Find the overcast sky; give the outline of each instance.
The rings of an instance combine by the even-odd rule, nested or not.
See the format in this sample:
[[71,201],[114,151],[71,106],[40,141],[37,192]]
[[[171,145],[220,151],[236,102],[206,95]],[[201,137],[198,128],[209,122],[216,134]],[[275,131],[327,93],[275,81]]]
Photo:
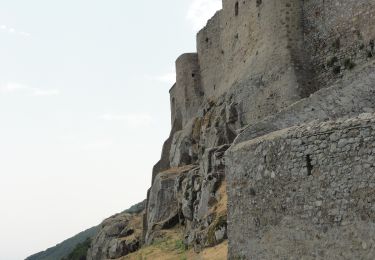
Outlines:
[[174,81],[174,61],[182,53],[195,51],[195,33],[221,5],[221,0],[164,0],[160,1],[142,0],[66,0],[62,1],[40,0],[0,0],[0,218],[0,260],[18,260],[51,246],[83,230],[99,223],[105,218],[144,199],[151,180],[151,168],[159,158],[163,141],[167,138],[170,128],[170,116],[168,91]]

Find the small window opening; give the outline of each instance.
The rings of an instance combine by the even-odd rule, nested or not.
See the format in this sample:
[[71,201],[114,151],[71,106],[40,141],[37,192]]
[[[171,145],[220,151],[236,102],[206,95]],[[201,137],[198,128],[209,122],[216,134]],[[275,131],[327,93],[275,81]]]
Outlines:
[[195,76],[195,73],[192,73],[192,78],[196,77]]
[[238,16],[239,12],[239,4],[237,1],[235,4],[235,16]]
[[306,162],[307,174],[308,176],[312,175],[313,165],[312,166],[312,161],[310,155],[307,155],[306,158]]

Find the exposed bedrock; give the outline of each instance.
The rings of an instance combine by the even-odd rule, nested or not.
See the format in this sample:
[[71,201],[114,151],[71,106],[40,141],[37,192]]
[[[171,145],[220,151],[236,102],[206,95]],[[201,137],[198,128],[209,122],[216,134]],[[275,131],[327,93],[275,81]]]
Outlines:
[[[115,215],[105,220],[100,224],[98,234],[92,239],[91,246],[87,253],[87,260],[117,259],[136,251],[142,246],[142,218],[145,206],[144,202],[136,204],[136,208]],[[126,213],[131,211],[135,213]]]

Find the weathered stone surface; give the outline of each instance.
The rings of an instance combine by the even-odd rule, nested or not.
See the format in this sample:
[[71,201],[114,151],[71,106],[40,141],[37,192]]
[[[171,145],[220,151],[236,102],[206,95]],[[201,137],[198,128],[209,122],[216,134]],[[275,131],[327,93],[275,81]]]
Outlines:
[[330,119],[335,119],[345,117],[347,118],[357,116],[362,113],[375,112],[375,64],[371,63],[364,67],[359,67],[354,70],[352,74],[338,81],[330,87],[322,89],[308,97],[297,102],[285,109],[273,115],[249,124],[243,129],[240,135],[236,138],[235,143],[239,143],[248,140],[279,130],[296,125],[309,122],[313,120],[317,120],[324,121]]
[[[136,251],[140,248],[142,241],[142,213],[135,213],[131,214],[127,213],[119,213],[103,221],[100,226],[99,233],[92,239],[91,247],[88,251],[87,255],[87,259],[90,260],[116,259]],[[143,210],[137,207],[136,212],[142,211]],[[144,203],[141,205],[144,209]]]
[[153,240],[153,233],[158,230],[176,225],[179,221],[179,203],[175,189],[179,176],[185,172],[190,170],[193,167],[189,165],[184,167],[177,168],[173,168],[169,170],[163,172],[157,175],[151,188],[149,194],[147,209],[147,229],[145,239],[145,243],[150,244]]
[[[197,165],[191,165],[174,168],[158,174],[151,189],[148,210],[148,232],[146,235],[146,243],[150,244],[158,234],[160,229],[166,228],[165,222],[170,225],[179,223],[185,227],[185,240],[186,244],[195,246],[198,251],[204,247],[210,245],[212,246],[223,241],[226,237],[226,222],[222,220],[219,226],[216,226],[219,219],[226,220],[226,201],[222,202],[226,197],[225,185],[223,187],[225,165],[223,159],[225,150],[229,148],[229,144],[207,150],[204,157],[207,161],[205,170]],[[220,210],[216,210],[220,203]]]
[[[285,164],[287,152],[281,151],[258,158],[241,157],[244,151],[238,148],[248,141],[286,128],[308,123],[357,116],[363,112],[375,112],[375,46],[375,31],[372,25],[375,19],[374,2],[370,0],[351,1],[347,0],[329,2],[314,0],[308,1],[290,0],[246,1],[224,0],[223,6],[197,35],[197,53],[182,54],[176,61],[176,83],[170,91],[172,122],[172,131],[163,148],[161,159],[153,169],[153,183],[148,196],[148,203],[144,222],[146,242],[151,242],[156,231],[177,223],[185,227],[186,244],[192,245],[198,250],[203,247],[213,245],[225,239],[227,233],[225,193],[222,188],[226,183],[226,175],[238,172],[245,174],[234,183],[232,179],[227,192],[241,196],[248,196],[249,201],[238,203],[232,214],[247,213],[241,218],[230,218],[229,232],[237,233],[230,245],[245,243],[240,236],[242,230],[231,231],[231,227],[243,226],[245,231],[253,222],[260,226],[263,222],[261,216],[251,220],[250,211],[241,208],[243,204],[250,203],[261,193],[256,205],[272,205],[278,198],[264,202],[273,190],[259,189],[254,183],[265,181],[262,171],[277,189],[288,187],[288,183],[279,183],[277,167]],[[326,159],[323,152],[315,156],[306,157],[306,153],[312,154],[318,150],[334,154],[339,148],[344,155],[351,151],[350,145],[361,144],[358,135],[343,139],[340,133],[335,133],[326,140],[319,139],[320,135],[308,137],[308,142],[300,137],[291,140],[293,146],[307,148],[295,152],[291,165],[297,165],[301,160],[305,162],[304,170],[313,176],[313,168],[316,162]],[[336,167],[347,167],[358,175],[362,172],[362,165],[351,168],[352,162],[342,157],[343,163]],[[256,160],[263,160],[263,164],[278,157],[282,158],[267,170]],[[315,197],[313,202],[305,207],[324,207],[324,199]],[[257,163],[252,182],[248,181],[252,163]],[[295,212],[297,223],[303,223],[302,212]],[[270,222],[279,228],[273,221],[278,208],[273,210],[270,214]],[[258,257],[265,256],[277,258],[275,254],[262,251]],[[299,169],[289,168],[291,176],[298,176]],[[305,225],[314,229],[314,221]],[[229,158],[224,153],[230,146]],[[300,203],[301,198],[290,198]],[[261,149],[254,145],[251,149],[256,150]],[[250,257],[245,249],[244,257]],[[325,124],[322,130],[331,126]],[[333,210],[330,214],[339,214]]]
[[239,143],[230,148],[227,154],[227,173],[229,200],[228,206],[229,230],[229,257],[234,259],[238,257],[245,259],[277,259],[281,258],[296,259],[313,259],[317,258],[328,259],[372,259],[375,252],[375,166],[374,162],[375,142],[375,114],[364,114],[358,118],[309,124],[285,129],[251,140]]

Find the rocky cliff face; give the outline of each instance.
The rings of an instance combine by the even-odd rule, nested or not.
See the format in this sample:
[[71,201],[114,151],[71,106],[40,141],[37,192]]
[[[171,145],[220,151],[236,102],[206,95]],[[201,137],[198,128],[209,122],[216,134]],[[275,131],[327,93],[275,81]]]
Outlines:
[[234,104],[221,100],[216,103],[212,101],[206,103],[200,112],[201,116],[195,117],[186,123],[185,127],[171,135],[169,154],[166,154],[169,167],[155,174],[153,185],[149,191],[147,213],[145,219],[146,228],[145,240],[147,244],[151,243],[159,230],[181,223],[185,228],[185,241],[187,245],[194,245],[198,250],[204,247],[216,245],[226,239],[226,196],[224,167],[225,169],[224,154],[236,135],[236,130],[240,125],[238,121],[238,114]]
[[[164,145],[161,160],[154,166],[152,186],[149,191],[144,222],[144,236],[146,244],[151,244],[160,231],[178,224],[184,227],[186,245],[193,246],[198,251],[204,247],[215,245],[226,239],[229,227],[229,258],[262,259],[261,254],[250,253],[248,243],[255,243],[252,236],[263,237],[263,228],[254,233],[252,224],[265,226],[266,230],[278,227],[280,219],[271,216],[262,222],[263,209],[266,205],[255,206],[253,197],[259,192],[253,186],[267,161],[277,157],[272,153],[259,159],[264,161],[252,162],[253,150],[257,151],[258,143],[246,149],[241,144],[279,130],[314,121],[322,121],[353,117],[366,112],[374,112],[375,105],[374,50],[375,31],[371,24],[375,21],[374,2],[369,0],[354,1],[345,0],[328,3],[316,0],[308,1],[292,0],[248,1],[223,0],[223,7],[197,35],[197,53],[182,54],[176,61],[177,82],[170,91],[171,99],[172,128],[170,136]],[[308,169],[319,162],[310,154],[304,167]],[[313,215],[297,211],[296,223],[303,223],[303,217]],[[283,165],[283,156],[273,161],[274,166]],[[262,204],[267,195],[262,193],[257,204]],[[287,184],[272,182],[280,190]],[[289,257],[302,256],[289,250]],[[269,174],[277,176],[278,172],[269,170]],[[228,191],[230,204],[226,203]],[[347,161],[347,168],[354,163]],[[254,207],[262,209],[254,213]],[[277,209],[273,209],[274,214],[279,214]],[[242,211],[242,204],[248,211]],[[322,213],[316,219],[324,218]],[[231,214],[227,215],[227,205]],[[247,172],[257,165],[252,172]],[[242,230],[249,232],[242,235]]]
[[116,259],[136,251],[142,246],[142,217],[145,207],[145,202],[142,202],[123,212],[110,217],[102,222],[99,226],[98,233],[92,238],[91,246],[88,251],[86,259],[89,260]]

